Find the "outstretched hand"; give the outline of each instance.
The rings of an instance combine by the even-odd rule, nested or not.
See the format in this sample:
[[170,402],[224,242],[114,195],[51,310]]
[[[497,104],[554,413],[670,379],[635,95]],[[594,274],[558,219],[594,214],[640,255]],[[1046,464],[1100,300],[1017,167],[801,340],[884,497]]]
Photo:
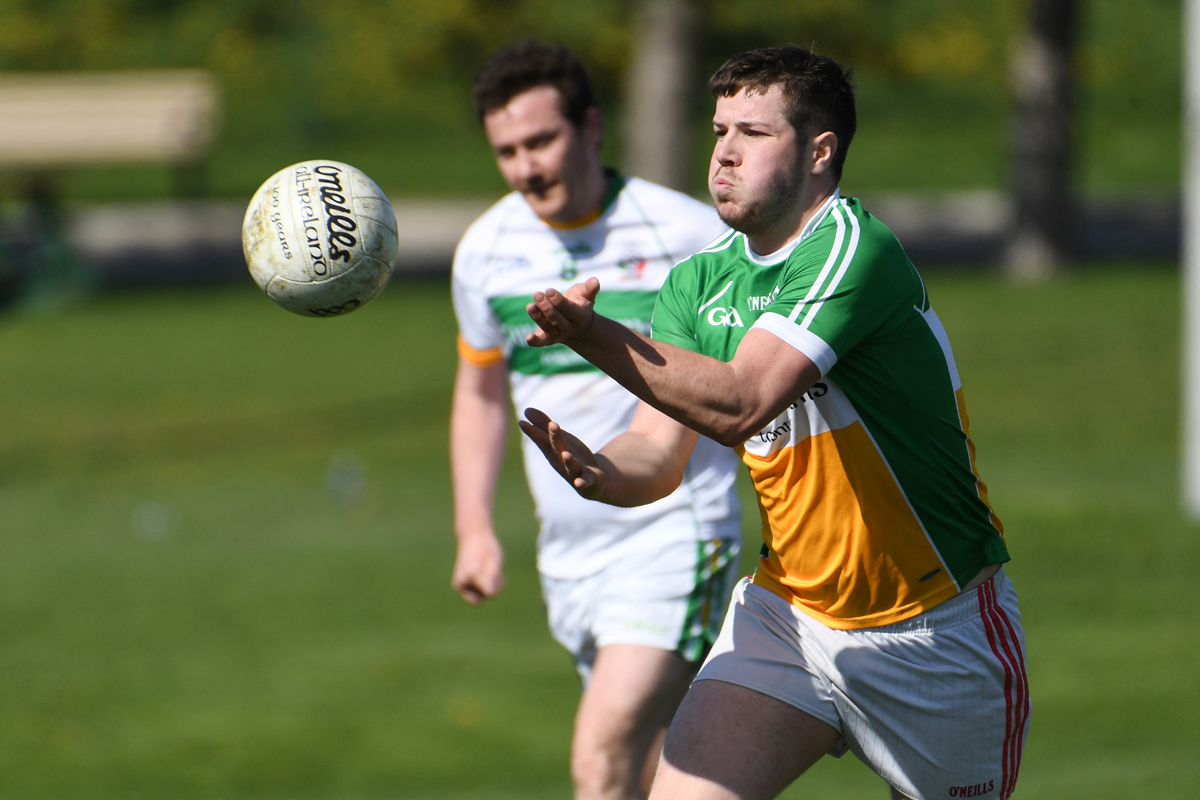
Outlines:
[[603,492],[607,481],[605,475],[592,451],[578,438],[562,429],[559,425],[538,409],[526,408],[524,419],[518,422],[521,429],[541,450],[549,462],[575,489],[584,499],[597,500]]
[[573,285],[564,294],[552,288],[533,294],[533,300],[526,308],[528,314],[538,326],[538,330],[526,336],[526,343],[533,347],[544,347],[559,343],[569,343],[587,333],[591,326],[594,316],[593,307],[600,288],[599,280],[593,277],[583,283]]

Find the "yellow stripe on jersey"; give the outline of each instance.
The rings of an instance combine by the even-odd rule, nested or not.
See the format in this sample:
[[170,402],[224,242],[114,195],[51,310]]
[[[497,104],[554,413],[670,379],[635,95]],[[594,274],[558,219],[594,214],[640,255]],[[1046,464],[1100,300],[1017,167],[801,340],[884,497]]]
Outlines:
[[1004,527],[991,505],[986,484],[981,480],[976,464],[976,451],[974,442],[970,437],[968,419],[965,402],[965,396],[961,387],[955,391],[955,395],[962,429],[966,437],[971,469],[977,482],[977,486],[980,499],[988,509],[990,521],[1000,534],[1003,541]]
[[539,218],[544,223],[550,227],[557,230],[571,230],[583,227],[596,221],[602,214],[606,207],[600,206],[592,211],[578,218],[565,222],[559,222],[544,218]]
[[478,350],[467,344],[460,335],[457,339],[457,349],[461,358],[476,367],[485,368],[504,361],[503,350],[499,347],[483,350]]
[[954,596],[958,590],[861,421],[856,420],[847,426],[810,435],[763,458],[739,448],[757,490],[768,555],[761,559],[753,581],[789,601],[831,628],[854,629],[883,625],[911,617]]

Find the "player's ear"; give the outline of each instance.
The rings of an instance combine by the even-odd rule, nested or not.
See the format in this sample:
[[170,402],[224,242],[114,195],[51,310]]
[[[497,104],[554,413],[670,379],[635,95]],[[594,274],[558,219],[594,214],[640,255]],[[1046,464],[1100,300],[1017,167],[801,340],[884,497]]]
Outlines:
[[604,126],[603,114],[599,106],[590,106],[585,112],[582,127],[584,138],[589,147],[600,148],[603,142]]
[[809,172],[814,175],[823,174],[831,169],[833,160],[839,145],[836,134],[830,131],[826,131],[813,138],[812,158]]

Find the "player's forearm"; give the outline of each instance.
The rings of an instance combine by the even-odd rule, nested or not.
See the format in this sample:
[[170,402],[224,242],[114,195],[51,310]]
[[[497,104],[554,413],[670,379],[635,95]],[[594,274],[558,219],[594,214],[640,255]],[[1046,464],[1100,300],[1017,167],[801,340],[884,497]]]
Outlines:
[[760,386],[751,378],[740,375],[732,364],[642,336],[611,319],[596,314],[587,333],[569,342],[569,346],[590,362],[608,374],[645,402],[693,430],[728,446],[741,444],[778,412],[759,390]]
[[491,534],[493,530],[492,509],[496,482],[502,460],[507,435],[508,413],[505,405],[456,387],[451,416],[450,448],[456,536],[461,540],[465,537]]
[[598,464],[605,477],[604,492],[596,499],[610,505],[628,507],[645,505],[666,497],[680,485],[687,459],[675,457],[660,445],[635,432],[625,432],[608,443],[596,456]]
[[456,536],[460,539],[475,535],[486,535],[493,530],[492,513],[495,485],[503,452],[505,428],[502,422],[491,436],[467,435],[466,425],[452,426],[451,448],[452,481],[454,497],[454,525]]

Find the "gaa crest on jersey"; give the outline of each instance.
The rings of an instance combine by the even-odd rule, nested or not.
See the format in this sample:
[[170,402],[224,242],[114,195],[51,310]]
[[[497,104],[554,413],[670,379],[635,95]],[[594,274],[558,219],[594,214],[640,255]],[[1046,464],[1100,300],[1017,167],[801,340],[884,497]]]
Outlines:
[[642,278],[646,268],[647,260],[637,253],[630,253],[618,261],[618,267],[622,272],[622,280],[637,280]]
[[708,324],[715,326],[740,327],[744,327],[744,324],[738,311],[733,307],[713,306],[707,311],[706,318]]

